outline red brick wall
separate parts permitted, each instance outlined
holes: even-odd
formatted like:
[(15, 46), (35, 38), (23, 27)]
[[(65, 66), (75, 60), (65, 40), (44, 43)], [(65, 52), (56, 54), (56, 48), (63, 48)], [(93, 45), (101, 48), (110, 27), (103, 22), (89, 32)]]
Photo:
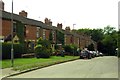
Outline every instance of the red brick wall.
[(66, 43), (66, 45), (73, 44), (73, 39), (72, 35), (66, 35), (66, 39), (65, 37), (66, 41), (65, 45)]
[(9, 35), (11, 32), (11, 21), (7, 20), (2, 20), (2, 36), (6, 36), (5, 37)]
[(26, 25), (26, 38), (24, 39), (29, 40), (36, 40), (38, 38), (36, 37), (37, 27), (36, 26)]
[(78, 37), (74, 37), (74, 43), (78, 48), (79, 46), (79, 41), (78, 43), (79, 39)]
[(46, 39), (49, 40), (50, 30), (46, 30), (45, 33)]
[(85, 46), (86, 42), (84, 36), (81, 36), (80, 39), (80, 47), (82, 50)]

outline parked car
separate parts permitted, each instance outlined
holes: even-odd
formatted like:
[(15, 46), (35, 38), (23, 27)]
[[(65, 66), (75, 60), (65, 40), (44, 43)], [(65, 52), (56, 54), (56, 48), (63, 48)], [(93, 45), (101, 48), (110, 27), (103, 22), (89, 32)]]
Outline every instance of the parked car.
[(90, 52), (92, 59), (93, 57), (94, 59), (95, 55), (93, 51), (89, 51), (89, 54)]
[(91, 54), (88, 50), (85, 50), (81, 51), (80, 55), (80, 59), (86, 59), (84, 58), (91, 59), (92, 58)]
[(103, 58), (103, 52), (102, 54), (100, 51), (99, 56), (102, 56)]
[(93, 52), (95, 56), (95, 57), (99, 57), (99, 52), (97, 51), (93, 51)]
[(92, 51), (92, 54), (95, 56), (93, 57), (98, 57), (99, 55), (96, 51)]

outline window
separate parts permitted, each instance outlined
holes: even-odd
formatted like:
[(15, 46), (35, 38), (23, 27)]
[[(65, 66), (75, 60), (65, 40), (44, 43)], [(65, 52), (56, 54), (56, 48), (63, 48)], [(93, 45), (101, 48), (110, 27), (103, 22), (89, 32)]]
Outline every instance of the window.
[(26, 38), (26, 26), (25, 24), (24, 31), (24, 35)]
[(54, 36), (55, 32), (56, 31), (52, 31), (53, 42), (55, 40)]
[(16, 22), (13, 22), (13, 32), (16, 32)]
[(39, 34), (40, 30), (40, 27), (37, 27), (36, 37), (39, 38), (40, 36), (40, 32)]
[(64, 35), (65, 39), (65, 45), (66, 43), (66, 35)]
[(43, 29), (43, 39), (46, 39), (45, 33), (45, 29)]

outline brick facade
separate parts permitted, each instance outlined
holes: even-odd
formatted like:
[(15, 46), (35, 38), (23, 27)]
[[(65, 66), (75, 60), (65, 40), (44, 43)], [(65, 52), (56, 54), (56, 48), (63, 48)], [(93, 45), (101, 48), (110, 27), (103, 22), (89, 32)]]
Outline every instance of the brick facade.
[(73, 44), (73, 36), (71, 35), (65, 35), (65, 45)]
[(26, 35), (25, 40), (32, 40), (36, 41), (37, 37), (37, 27), (35, 26), (27, 25), (25, 26), (26, 28)]
[(45, 36), (47, 40), (49, 40), (50, 30), (45, 30)]
[(11, 32), (11, 21), (9, 20), (2, 20), (2, 35), (1, 36), (7, 37)]
[[(41, 38), (49, 40), (50, 32), (52, 32), (53, 40), (54, 43), (56, 43), (56, 30), (60, 30), (64, 32), (65, 35), (64, 36), (65, 45), (74, 44), (78, 47), (80, 47), (82, 49), (89, 45), (91, 43), (93, 43), (93, 42), (90, 37), (82, 34), (83, 35), (78, 35), (77, 33), (77, 36), (75, 35), (74, 34), (70, 29), (70, 27), (66, 27), (65, 30), (65, 32), (62, 28), (62, 22), (61, 24), (57, 24), (57, 27), (53, 28), (55, 29), (53, 30), (52, 22), (51, 20), (46, 18), (45, 21), (45, 23), (40, 22), (30, 19), (25, 18), (27, 17), (27, 12), (23, 11), (19, 13), (20, 14), (16, 16), (21, 18), (21, 20), (20, 20), (25, 27), (24, 34), (25, 32), (25, 40), (30, 40), (35, 41), (38, 39), (36, 38), (43, 37)], [(11, 32), (11, 23), (10, 19), (4, 19), (3, 17), (2, 22), (2, 36), (6, 36), (5, 37), (9, 35)], [(19, 18), (14, 18), (17, 19), (18, 19), (19, 22)], [(96, 45), (96, 44), (94, 41), (95, 47)], [(10, 14), (9, 16), (11, 16)], [(5, 15), (4, 17), (6, 17)]]

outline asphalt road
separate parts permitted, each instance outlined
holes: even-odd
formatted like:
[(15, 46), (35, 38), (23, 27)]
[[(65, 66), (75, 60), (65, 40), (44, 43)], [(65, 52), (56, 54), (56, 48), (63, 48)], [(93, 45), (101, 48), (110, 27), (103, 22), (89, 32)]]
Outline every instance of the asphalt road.
[(117, 57), (111, 56), (106, 56), (102, 57), (99, 57), (88, 60), (82, 59), (77, 60), (73, 61), (60, 64), (44, 68), (36, 70), (22, 74), (10, 77), (11, 78), (118, 78), (118, 61)]

